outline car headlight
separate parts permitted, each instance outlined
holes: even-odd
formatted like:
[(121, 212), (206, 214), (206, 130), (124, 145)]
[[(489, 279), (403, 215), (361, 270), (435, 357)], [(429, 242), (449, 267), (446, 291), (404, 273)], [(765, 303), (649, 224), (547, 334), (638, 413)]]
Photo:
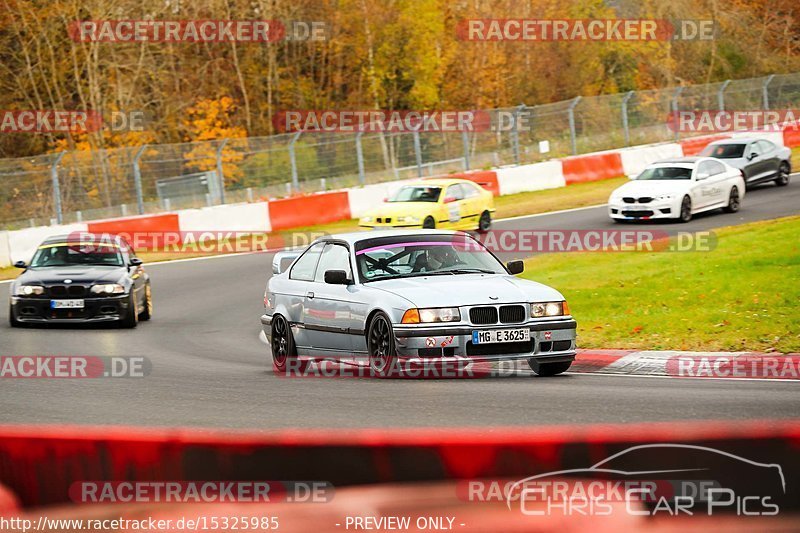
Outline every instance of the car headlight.
[(456, 322), (461, 320), (460, 313), (457, 307), (448, 307), (444, 308), (425, 308), (421, 309), (413, 308), (406, 311), (403, 316), (401, 322), (404, 323), (422, 323), (445, 322)]
[(91, 286), (90, 292), (94, 294), (121, 294), (125, 292), (125, 288), (119, 284), (99, 284)]
[(370, 223), (373, 221), (373, 217), (371, 216), (365, 216), (361, 218), (361, 223)]
[(36, 295), (42, 295), (44, 292), (44, 287), (37, 285), (21, 285), (17, 291), (17, 295), (27, 296)]
[(569, 308), (566, 301), (560, 301), (556, 302), (537, 302), (531, 304), (531, 317), (536, 318), (556, 316), (562, 316), (569, 315)]

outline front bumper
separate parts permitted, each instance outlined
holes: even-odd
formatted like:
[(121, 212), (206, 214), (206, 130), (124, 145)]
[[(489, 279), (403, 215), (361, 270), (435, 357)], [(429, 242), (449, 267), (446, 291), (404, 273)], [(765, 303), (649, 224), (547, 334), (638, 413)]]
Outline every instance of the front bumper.
[[(408, 360), (455, 362), (459, 361), (488, 362), (536, 358), (542, 361), (552, 362), (573, 361), (576, 353), (576, 322), (570, 318), (556, 320), (529, 321), (519, 324), (495, 324), (487, 326), (431, 324), (424, 324), (412, 326), (401, 324), (394, 325), (398, 356)], [(520, 342), (481, 344), (473, 344), (473, 331), (478, 331), (526, 328), (530, 331), (530, 342)]]
[(630, 204), (622, 202), (616, 203), (609, 203), (608, 208), (608, 213), (611, 218), (621, 220), (642, 220), (665, 219), (677, 218), (680, 214), (680, 205), (676, 206), (674, 201), (656, 201), (645, 204)]
[(129, 297), (126, 293), (119, 296), (109, 296), (94, 298), (83, 298), (85, 306), (81, 309), (50, 309), (50, 298), (28, 298), (16, 296), (11, 296), (11, 312), (16, 320), (23, 323), (80, 323), (117, 321), (123, 319), (129, 311)]

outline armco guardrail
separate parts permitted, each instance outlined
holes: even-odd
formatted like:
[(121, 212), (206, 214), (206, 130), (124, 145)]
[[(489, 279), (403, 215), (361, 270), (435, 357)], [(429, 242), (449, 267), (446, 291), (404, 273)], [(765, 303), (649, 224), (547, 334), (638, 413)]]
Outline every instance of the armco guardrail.
[[(220, 205), (198, 209), (187, 209), (174, 212), (24, 229), (8, 232), (8, 263), (3, 263), (3, 255), (0, 251), (0, 267), (18, 260), (28, 261), (40, 242), (49, 235), (84, 231), (122, 233), (132, 235), (153, 233), (178, 235), (189, 232), (213, 231), (218, 232), (263, 233), (359, 217), (369, 209), (379, 203), (403, 182), (375, 184), (343, 190), (318, 193), (262, 202)], [(635, 176), (648, 164), (663, 158), (695, 154), (711, 141), (729, 136), (715, 135), (695, 138), (679, 142), (640, 146), (524, 165), (455, 174), (450, 176), (469, 179), (484, 185), (496, 195), (503, 195), (563, 187), (571, 184), (604, 179), (624, 175)], [(780, 131), (764, 131), (757, 134), (779, 144), (800, 147), (800, 137), (792, 126)], [(147, 236), (136, 240), (147, 245)], [(734, 135), (750, 135), (748, 131)]]
[[(0, 160), (0, 228), (13, 229), (58, 223), (68, 223), (207, 206), (219, 203), (240, 203), (483, 168), (536, 163), (548, 159), (652, 143), (676, 142), (686, 136), (667, 127), (669, 113), (681, 110), (759, 110), (797, 109), (800, 105), (800, 72), (710, 84), (584, 97), (548, 104), (489, 110), (485, 113), (524, 125), (498, 131), (346, 134), (311, 132), (188, 143), (139, 146)], [(206, 175), (207, 192), (168, 199), (158, 195), (158, 183), (200, 173)], [(541, 153), (539, 141), (548, 141), (549, 152)]]
[[(782, 421), (708, 421), (635, 424), (501, 428), (394, 429), (332, 430), (287, 430), (272, 432), (104, 427), (0, 426), (0, 481), (12, 491), (24, 507), (69, 503), (73, 483), (84, 481), (103, 482), (320, 480), (337, 486), (441, 480), (514, 479), (568, 469), (585, 469), (615, 454), (642, 445), (673, 445), (651, 450), (646, 446), (613, 463), (625, 471), (649, 472), (667, 469), (701, 469), (700, 478), (739, 484), (747, 495), (758, 492), (772, 496), (782, 512), (799, 511), (800, 449), (800, 424), (794, 420)], [(689, 471), (682, 470), (663, 479), (695, 479)], [(754, 467), (754, 462), (768, 467), (764, 470)]]

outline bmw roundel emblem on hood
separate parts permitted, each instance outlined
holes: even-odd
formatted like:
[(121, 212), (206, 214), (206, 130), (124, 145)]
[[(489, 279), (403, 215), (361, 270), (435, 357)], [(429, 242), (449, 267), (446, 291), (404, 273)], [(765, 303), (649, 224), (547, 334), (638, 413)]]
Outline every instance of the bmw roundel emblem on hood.
[(488, 297), (492, 300), (498, 300), (499, 297), (497, 296), (490, 296)]

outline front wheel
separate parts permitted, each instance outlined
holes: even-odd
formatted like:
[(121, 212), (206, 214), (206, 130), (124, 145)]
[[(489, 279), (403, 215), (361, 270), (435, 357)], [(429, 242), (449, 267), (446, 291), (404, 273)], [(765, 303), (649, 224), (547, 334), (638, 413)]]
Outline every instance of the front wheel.
[(481, 215), (479, 220), (478, 227), (478, 231), (482, 233), (488, 232), (490, 230), (492, 222), (491, 215), (489, 211), (484, 211)]
[(144, 308), (142, 312), (139, 316), (140, 320), (146, 321), (151, 319), (153, 314), (153, 307), (151, 289), (149, 282), (145, 286), (144, 291), (145, 297)]
[(297, 354), (291, 330), (285, 318), (280, 315), (275, 315), (272, 320), (271, 335), (271, 342), (273, 369), (275, 373), (283, 374), (286, 372), (289, 360), (296, 357)]
[(728, 205), (724, 208), (723, 208), (725, 212), (732, 213), (739, 211), (740, 207), (740, 197), (738, 192), (738, 188), (736, 186), (732, 187), (730, 192)]
[(429, 216), (424, 219), (422, 226), (423, 229), (435, 229), (435, 220), (430, 216)]
[(396, 350), (393, 331), (391, 324), (387, 316), (383, 312), (378, 312), (370, 323), (367, 335), (367, 344), (369, 356), (369, 363), (371, 374), (378, 377), (388, 377), (396, 363)]
[(690, 221), (692, 217), (692, 204), (691, 199), (687, 196), (685, 196), (682, 201), (679, 217), (679, 222), (686, 223)]
[(528, 363), (532, 371), (541, 377), (548, 377), (560, 374), (566, 371), (570, 368), (572, 361), (561, 362), (541, 363), (536, 361), (536, 357), (528, 359)]
[(789, 182), (789, 178), (790, 168), (788, 163), (784, 161), (781, 164), (779, 168), (778, 178), (775, 180), (776, 186), (786, 186)]

